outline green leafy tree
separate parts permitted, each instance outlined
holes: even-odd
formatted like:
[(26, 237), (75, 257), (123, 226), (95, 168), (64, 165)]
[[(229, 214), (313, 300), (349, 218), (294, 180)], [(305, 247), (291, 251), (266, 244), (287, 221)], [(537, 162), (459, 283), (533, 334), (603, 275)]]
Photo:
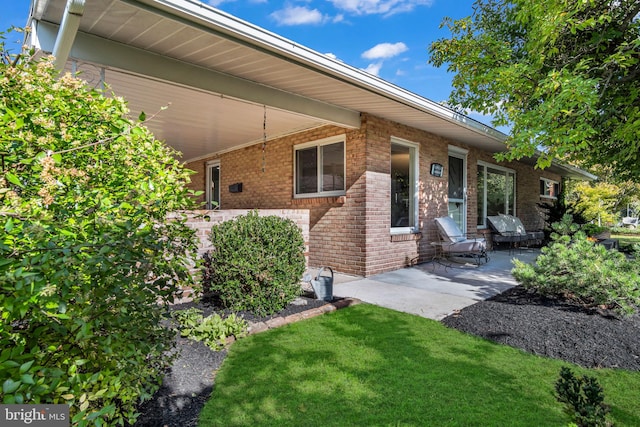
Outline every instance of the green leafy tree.
[(640, 20), (636, 19), (640, 11), (640, 0), (603, 1), (599, 0), (572, 1), (562, 0), (478, 0), (474, 5), (473, 16), (458, 20), (445, 19), (442, 24), (450, 30), (451, 37), (438, 40), (430, 46), (430, 62), (437, 66), (448, 65), (448, 70), (455, 72), (450, 103), (466, 111), (471, 110), (493, 115), (495, 126), (512, 125), (507, 145), (511, 150), (499, 158), (514, 159), (532, 156), (538, 148), (544, 153), (538, 160), (538, 166), (545, 167), (555, 158), (587, 165), (604, 164), (611, 165), (618, 179), (640, 178)]
[(598, 225), (607, 226), (615, 225), (618, 220), (616, 208), (620, 194), (620, 188), (614, 184), (603, 182), (590, 183), (589, 182), (569, 182), (568, 185), (566, 198), (580, 211), (585, 219), (597, 223)]
[(74, 425), (118, 425), (135, 420), (137, 404), (157, 390), (162, 372), (169, 361), (166, 351), (171, 348), (172, 334), (159, 324), (164, 312), (163, 304), (173, 300), (182, 281), (191, 281), (186, 257), (196, 249), (193, 233), (180, 216), (167, 214), (192, 206), (185, 189), (190, 176), (176, 158), (175, 152), (153, 137), (147, 128), (129, 118), (125, 101), (86, 87), (84, 81), (55, 72), (49, 59), (39, 60), (9, 55), (0, 44), (0, 258), (0, 400), (6, 403), (69, 403)]

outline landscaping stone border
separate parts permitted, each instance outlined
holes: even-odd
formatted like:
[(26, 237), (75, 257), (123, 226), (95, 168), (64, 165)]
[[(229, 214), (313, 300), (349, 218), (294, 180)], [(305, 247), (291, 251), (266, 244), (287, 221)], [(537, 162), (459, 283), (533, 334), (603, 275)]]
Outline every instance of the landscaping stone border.
[(313, 308), (297, 313), (291, 314), (287, 316), (277, 316), (263, 322), (250, 322), (248, 329), (248, 333), (249, 335), (258, 333), (302, 320), (309, 319), (317, 316), (361, 303), (360, 299), (350, 298), (345, 298), (330, 302), (320, 307)]

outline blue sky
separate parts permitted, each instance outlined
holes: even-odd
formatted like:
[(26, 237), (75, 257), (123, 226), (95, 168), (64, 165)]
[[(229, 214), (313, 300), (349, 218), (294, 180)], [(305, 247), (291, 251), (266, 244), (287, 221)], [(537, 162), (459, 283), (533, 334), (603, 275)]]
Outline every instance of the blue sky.
[[(296, 0), (280, 1), (258, 0), (207, 0), (206, 3), (319, 52), (332, 55), (349, 65), (365, 70), (399, 86), (437, 102), (446, 101), (451, 90), (451, 75), (444, 69), (437, 69), (428, 64), (428, 48), (431, 42), (448, 35), (447, 30), (438, 28), (444, 17), (460, 18), (472, 14), (472, 0)], [(0, 29), (6, 29), (12, 25), (24, 27), (30, 4), (30, 0), (1, 0)], [(472, 117), (489, 124), (488, 118), (473, 114)]]

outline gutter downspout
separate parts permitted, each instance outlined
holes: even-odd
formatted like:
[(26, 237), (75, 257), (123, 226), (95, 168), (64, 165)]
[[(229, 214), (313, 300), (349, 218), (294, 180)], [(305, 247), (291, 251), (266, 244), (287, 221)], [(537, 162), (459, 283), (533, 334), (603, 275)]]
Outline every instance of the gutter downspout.
[(80, 21), (84, 12), (85, 4), (85, 0), (68, 0), (66, 5), (65, 10), (57, 37), (55, 43), (53, 51), (54, 61), (54, 66), (59, 72), (63, 70), (69, 56), (71, 48), (80, 24)]

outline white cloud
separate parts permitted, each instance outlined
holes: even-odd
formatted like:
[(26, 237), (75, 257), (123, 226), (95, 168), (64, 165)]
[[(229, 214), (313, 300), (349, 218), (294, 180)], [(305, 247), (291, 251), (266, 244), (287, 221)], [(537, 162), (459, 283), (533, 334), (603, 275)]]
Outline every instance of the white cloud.
[(298, 6), (288, 6), (283, 9), (273, 12), (270, 16), (280, 25), (294, 25), (317, 24), (322, 23), (326, 19), (321, 12), (316, 9), (310, 9), (306, 7)]
[(225, 2), (225, 0), (208, 0), (207, 3), (208, 4), (214, 7), (218, 7), (221, 4)]
[(387, 59), (398, 55), (408, 50), (407, 46), (401, 42), (396, 43), (381, 43), (366, 51), (362, 55), (363, 58), (368, 59)]
[(379, 73), (381, 68), (383, 64), (383, 60), (378, 62), (374, 63), (368, 65), (364, 70), (365, 71), (376, 76), (379, 76)]
[(358, 15), (379, 14), (387, 16), (393, 15), (399, 13), (412, 11), (416, 6), (430, 6), (434, 0), (330, 0), (336, 8)]

